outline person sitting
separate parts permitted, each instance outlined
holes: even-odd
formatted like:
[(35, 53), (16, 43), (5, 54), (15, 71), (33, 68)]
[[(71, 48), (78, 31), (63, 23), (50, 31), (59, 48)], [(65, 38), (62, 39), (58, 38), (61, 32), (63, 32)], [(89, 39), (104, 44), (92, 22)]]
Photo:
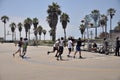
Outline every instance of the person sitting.
[(94, 41), (92, 51), (97, 52), (97, 45)]

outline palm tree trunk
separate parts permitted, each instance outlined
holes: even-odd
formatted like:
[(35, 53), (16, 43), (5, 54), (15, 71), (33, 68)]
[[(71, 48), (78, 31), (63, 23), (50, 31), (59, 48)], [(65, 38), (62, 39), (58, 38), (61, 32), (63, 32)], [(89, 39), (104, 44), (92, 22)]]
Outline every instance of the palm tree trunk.
[(83, 33), (82, 35), (82, 40), (83, 38)]
[(97, 38), (97, 23), (95, 21), (95, 38)]
[(105, 25), (105, 36), (107, 39), (107, 25)]
[(87, 27), (87, 37), (89, 40), (89, 35), (88, 26)]
[(27, 37), (27, 30), (26, 32), (26, 39)]
[(110, 32), (109, 30), (110, 35), (110, 39), (111, 39), (111, 35), (112, 25), (112, 18), (110, 16)]
[(36, 39), (36, 45), (38, 45), (38, 39), (37, 35), (35, 35)]
[(16, 30), (14, 33), (14, 38), (15, 36), (14, 40), (16, 41)]
[(53, 32), (52, 41), (54, 41), (55, 43), (56, 37), (56, 30), (54, 28)]
[(28, 35), (29, 33), (29, 42), (30, 40), (30, 28), (29, 31)]
[(44, 42), (45, 40), (45, 34), (44, 36)]
[(14, 35), (13, 31), (12, 34), (12, 40), (13, 42)]
[(21, 36), (21, 31), (20, 33), (20, 38)]
[(102, 25), (102, 30), (104, 33), (104, 27)]
[(4, 39), (6, 42), (6, 27), (4, 22)]
[(65, 47), (66, 45), (66, 30), (64, 28), (64, 33), (65, 43)]

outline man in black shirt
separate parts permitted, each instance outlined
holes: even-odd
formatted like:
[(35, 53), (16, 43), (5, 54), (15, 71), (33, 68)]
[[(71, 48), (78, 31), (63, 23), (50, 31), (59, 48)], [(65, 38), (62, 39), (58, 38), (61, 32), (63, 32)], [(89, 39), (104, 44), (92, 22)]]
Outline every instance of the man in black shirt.
[(115, 56), (120, 56), (119, 51), (120, 45), (120, 41), (118, 36), (116, 39), (116, 45), (115, 52)]

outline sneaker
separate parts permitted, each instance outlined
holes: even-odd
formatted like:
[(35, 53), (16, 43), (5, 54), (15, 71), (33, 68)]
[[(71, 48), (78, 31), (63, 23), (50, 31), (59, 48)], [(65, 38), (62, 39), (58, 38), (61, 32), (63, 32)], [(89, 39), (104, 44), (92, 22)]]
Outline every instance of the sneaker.
[(75, 58), (75, 56), (72, 57)]
[(79, 59), (84, 57), (80, 56)]
[(24, 55), (19, 56), (23, 59), (24, 57)]
[(57, 60), (58, 61), (59, 61), (58, 57)]
[(70, 57), (70, 55), (67, 55), (67, 57)]
[(58, 57), (56, 54), (55, 57)]
[(48, 51), (47, 54), (48, 55), (51, 53)]
[(13, 57), (15, 57), (15, 54), (13, 54)]

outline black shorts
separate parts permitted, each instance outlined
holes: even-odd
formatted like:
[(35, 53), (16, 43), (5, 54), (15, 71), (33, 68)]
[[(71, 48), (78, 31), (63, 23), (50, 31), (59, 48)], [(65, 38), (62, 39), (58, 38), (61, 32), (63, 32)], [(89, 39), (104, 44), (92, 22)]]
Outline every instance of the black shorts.
[(58, 47), (53, 47), (53, 51), (54, 51), (58, 50)]
[(63, 49), (64, 50), (62, 46), (59, 47), (59, 52), (62, 53), (63, 53)]
[(69, 52), (71, 52), (73, 50), (70, 48), (68, 48)]

